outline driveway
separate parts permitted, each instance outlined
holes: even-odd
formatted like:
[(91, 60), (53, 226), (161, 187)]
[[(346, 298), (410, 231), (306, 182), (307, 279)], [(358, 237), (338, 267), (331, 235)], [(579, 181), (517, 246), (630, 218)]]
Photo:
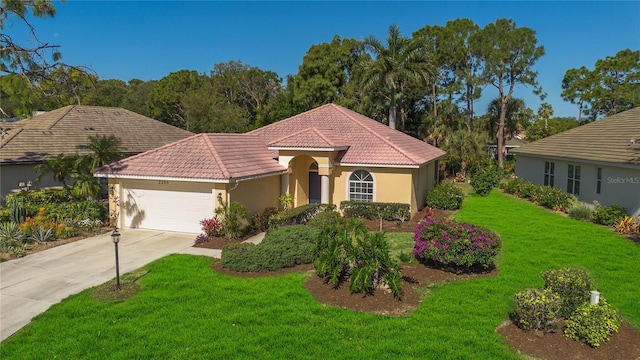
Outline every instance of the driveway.
[[(2, 341), (30, 322), (32, 318), (48, 309), (52, 305), (71, 295), (90, 287), (105, 283), (115, 277), (115, 262), (114, 247), (109, 233), (55, 247), (48, 250), (29, 255), (23, 258), (0, 263), (0, 332)], [(219, 257), (218, 253), (190, 247), (194, 244), (195, 234), (176, 233), (133, 229), (122, 229), (119, 247), (120, 275), (141, 267), (152, 261), (172, 253), (186, 253)]]

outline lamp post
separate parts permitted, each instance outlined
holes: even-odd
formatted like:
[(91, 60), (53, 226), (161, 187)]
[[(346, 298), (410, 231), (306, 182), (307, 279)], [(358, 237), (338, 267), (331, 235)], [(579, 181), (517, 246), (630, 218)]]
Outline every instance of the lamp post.
[(111, 235), (111, 237), (115, 247), (115, 253), (116, 275), (116, 290), (120, 290), (119, 268), (118, 248), (118, 244), (120, 240), (120, 234), (117, 230), (117, 228), (114, 228), (114, 230)]

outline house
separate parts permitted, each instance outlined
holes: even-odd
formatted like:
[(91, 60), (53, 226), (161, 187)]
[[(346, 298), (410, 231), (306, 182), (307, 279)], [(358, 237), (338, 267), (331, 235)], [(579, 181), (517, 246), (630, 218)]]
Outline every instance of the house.
[(92, 106), (71, 105), (37, 115), (31, 118), (11, 123), (0, 123), (2, 136), (0, 143), (0, 164), (1, 182), (0, 199), (8, 193), (23, 188), (60, 186), (51, 176), (44, 177), (39, 184), (36, 184), (35, 166), (48, 157), (55, 156), (61, 153), (71, 155), (76, 153), (83, 154), (89, 153), (81, 147), (89, 143), (88, 137), (99, 135), (114, 135), (121, 139), (121, 145), (126, 155), (137, 154), (190, 136), (192, 133), (133, 112), (121, 108)]
[(511, 151), (516, 154), (516, 175), (536, 184), (554, 186), (576, 196), (579, 200), (589, 203), (596, 201), (603, 205), (619, 204), (631, 215), (636, 216), (640, 215), (640, 106), (579, 127), (524, 145)]
[(271, 206), (278, 206), (280, 195), (293, 194), (295, 206), (311, 203), (339, 204), (343, 200), (407, 203), (414, 213), (424, 206), (426, 192), (437, 182), (437, 161), (445, 152), (428, 144), (343, 107), (333, 104), (328, 104), (244, 134), (199, 134), (94, 170), (94, 176), (107, 177), (111, 191), (118, 196), (118, 203), (110, 204), (111, 210), (118, 213), (119, 226), (190, 232), (200, 232), (199, 220), (213, 216), (221, 201), (236, 201), (245, 206), (249, 215)]
[[(513, 155), (513, 150), (519, 148), (528, 142), (524, 140), (519, 134), (515, 136), (507, 139), (504, 144), (505, 152), (505, 156)], [(487, 144), (488, 150), (488, 154), (490, 158), (497, 161), (498, 150), (497, 149), (497, 141), (492, 141)]]

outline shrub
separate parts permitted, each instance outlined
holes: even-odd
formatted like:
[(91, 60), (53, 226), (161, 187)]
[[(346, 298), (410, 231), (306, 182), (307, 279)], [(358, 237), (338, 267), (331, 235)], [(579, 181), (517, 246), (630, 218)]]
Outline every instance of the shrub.
[(10, 250), (15, 244), (20, 243), (25, 239), (25, 235), (19, 227), (17, 223), (13, 222), (4, 222), (0, 224), (0, 251), (6, 252)]
[(77, 236), (79, 232), (78, 229), (72, 221), (68, 220), (63, 223), (60, 223), (56, 225), (55, 232), (55, 238), (60, 239), (64, 239), (72, 237)]
[(221, 255), (221, 263), (222, 267), (235, 271), (241, 272), (252, 271), (253, 261), (253, 253), (256, 247), (256, 245), (252, 243), (238, 243), (234, 244), (230, 244), (223, 247)]
[(11, 221), (11, 213), (9, 208), (3, 208), (1, 209), (0, 210), (0, 223), (9, 222)]
[(555, 328), (558, 320), (558, 315), (561, 305), (561, 300), (560, 296), (549, 288), (542, 289), (528, 289), (518, 292), (515, 296), (515, 310), (512, 315), (514, 323), (520, 328), (526, 331), (535, 330), (546, 332)]
[(640, 231), (640, 224), (638, 224), (634, 218), (627, 216), (625, 216), (625, 217), (617, 221), (614, 225), (615, 230), (620, 233), (623, 234), (638, 232)]
[(575, 340), (582, 341), (593, 347), (598, 347), (603, 343), (609, 340), (612, 334), (618, 332), (621, 321), (618, 312), (612, 307), (601, 297), (599, 303), (593, 305), (586, 303), (577, 308), (575, 312), (566, 322), (565, 336)]
[(567, 212), (570, 217), (577, 220), (587, 221), (591, 221), (592, 214), (592, 210), (588, 205), (583, 203), (579, 203), (579, 204), (569, 208)]
[(230, 239), (235, 239), (243, 236), (243, 230), (246, 223), (246, 209), (240, 203), (233, 201), (229, 204), (223, 201), (220, 206), (216, 209), (216, 213), (222, 215), (220, 231), (224, 234), (224, 236)]
[(328, 226), (333, 227), (337, 227), (340, 223), (343, 217), (336, 211), (332, 208), (328, 207), (326, 209), (320, 212), (307, 222), (307, 226), (313, 227), (317, 229), (321, 229)]
[(540, 274), (545, 281), (544, 287), (550, 289), (559, 295), (562, 303), (559, 314), (562, 317), (567, 318), (582, 304), (589, 301), (590, 295), (590, 291), (593, 287), (593, 281), (585, 270), (574, 268), (567, 268), (563, 269), (556, 269), (544, 271)]
[(200, 233), (196, 238), (194, 242), (194, 245), (197, 245), (210, 241), (210, 237), (203, 233)]
[(54, 230), (54, 228), (50, 228), (46, 229), (44, 227), (40, 227), (40, 228), (33, 232), (33, 234), (31, 235), (29, 240), (36, 242), (44, 243), (53, 240), (55, 240), (54, 235), (55, 235)]
[(365, 201), (342, 201), (340, 204), (340, 208), (346, 217), (353, 218), (363, 218), (371, 220), (383, 219), (389, 221), (399, 220), (400, 221), (407, 221), (410, 217), (410, 204), (394, 203), (364, 202)]
[(220, 235), (221, 233), (222, 225), (220, 220), (216, 215), (212, 218), (206, 219), (206, 218), (200, 221), (201, 229), (206, 237), (209, 239)]
[(329, 226), (322, 229), (314, 250), (316, 257), (314, 264), (317, 274), (322, 277), (328, 277), (327, 282), (337, 288), (346, 280), (350, 279), (350, 292), (355, 293), (370, 293), (377, 287), (387, 287), (396, 297), (401, 298), (402, 294), (402, 280), (401, 271), (398, 264), (391, 259), (384, 233), (369, 233), (360, 219), (352, 219), (347, 223), (342, 222), (339, 227)]
[(554, 187), (548, 186), (540, 186), (537, 192), (538, 199), (537, 201), (541, 206), (559, 211), (563, 211), (570, 206), (570, 195), (560, 189)]
[(278, 213), (278, 209), (275, 207), (268, 207), (263, 210), (256, 213), (252, 216), (250, 221), (251, 227), (255, 230), (262, 232), (268, 229), (269, 223), (270, 218)]
[(352, 249), (351, 260), (349, 271), (350, 279), (350, 293), (373, 293), (374, 289), (386, 285), (396, 298), (402, 298), (402, 280), (401, 271), (398, 263), (391, 259), (388, 243), (385, 239), (385, 234), (381, 232), (371, 233), (365, 231), (364, 236), (360, 236), (355, 239), (356, 241)]
[(305, 264), (313, 262), (313, 248), (318, 238), (318, 230), (313, 228), (300, 225), (293, 225), (271, 230), (266, 234), (262, 242), (257, 245), (241, 243), (228, 245), (223, 248), (221, 259), (222, 266), (231, 270), (241, 272), (262, 272), (273, 271), (288, 267), (292, 267), (299, 264)]
[(335, 205), (319, 204), (308, 204), (284, 211), (283, 211), (271, 217), (269, 221), (269, 228), (276, 228), (281, 226), (301, 224), (305, 224), (317, 214), (328, 207), (334, 209)]
[(502, 170), (498, 167), (494, 166), (490, 166), (476, 172), (471, 179), (471, 185), (476, 193), (481, 196), (486, 196), (490, 193), (492, 189), (498, 186), (501, 178), (503, 174)]
[(616, 222), (628, 215), (626, 212), (618, 203), (613, 205), (605, 206), (604, 207), (598, 206), (593, 210), (592, 215), (592, 222), (610, 227), (615, 225)]
[(427, 206), (443, 210), (456, 210), (461, 207), (464, 197), (462, 190), (452, 182), (442, 182), (435, 187), (432, 191), (428, 192), (426, 200)]
[(22, 230), (27, 238), (30, 238), (38, 229), (43, 228), (47, 229), (56, 228), (56, 224), (51, 217), (47, 215), (44, 208), (41, 208), (36, 216), (32, 217), (27, 217), (23, 223), (19, 225), (21, 230)]
[(302, 225), (295, 225), (278, 228), (268, 231), (261, 243), (257, 245), (253, 253), (253, 267), (251, 271), (263, 272), (266, 271), (274, 271), (283, 268), (291, 267), (301, 264), (308, 264), (313, 262), (313, 248), (317, 240), (319, 231), (316, 229)]
[(502, 189), (507, 193), (525, 199), (532, 201), (537, 202), (539, 198), (539, 186), (536, 185), (523, 179), (516, 178), (507, 181), (501, 184)]
[(414, 254), (419, 261), (432, 261), (442, 266), (468, 270), (476, 268), (488, 269), (494, 265), (501, 248), (501, 240), (495, 233), (488, 229), (478, 226), (447, 219), (438, 219), (429, 216), (417, 224), (414, 235)]

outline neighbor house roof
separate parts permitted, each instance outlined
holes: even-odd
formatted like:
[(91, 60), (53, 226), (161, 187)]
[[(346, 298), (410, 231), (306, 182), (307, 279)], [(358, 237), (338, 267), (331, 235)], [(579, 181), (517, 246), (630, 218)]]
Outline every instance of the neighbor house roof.
[(342, 151), (336, 160), (342, 165), (401, 166), (419, 166), (430, 161), (437, 159), (445, 154), (443, 151), (426, 143), (353, 111), (335, 104), (327, 104), (303, 113), (252, 131), (248, 134), (258, 135), (264, 139), (265, 144), (275, 147), (280, 143), (272, 141), (280, 139), (284, 144), (292, 145), (284, 141), (292, 134), (303, 134), (311, 128), (315, 129), (326, 137), (326, 143), (334, 145), (348, 145), (348, 148)]
[(625, 166), (640, 167), (640, 106), (582, 126), (577, 127), (566, 131), (522, 146), (518, 149), (511, 150), (513, 154), (541, 157), (549, 157), (578, 160), (584, 160), (592, 162), (616, 164)]
[(126, 178), (163, 178), (226, 181), (232, 179), (243, 179), (281, 173), (287, 170), (276, 161), (277, 153), (268, 151), (261, 138), (254, 135), (244, 134), (198, 134), (190, 137), (141, 154), (136, 155), (94, 170), (94, 176), (105, 177), (111, 175)]
[(121, 139), (121, 145), (125, 154), (134, 154), (149, 150), (190, 136), (192, 133), (187, 131), (122, 108), (75, 105), (71, 105), (13, 123), (5, 123), (1, 125), (4, 131), (0, 143), (0, 163), (4, 164), (21, 163), (34, 163), (42, 161), (44, 158), (61, 154), (82, 154), (88, 152), (78, 147), (89, 143), (88, 137), (99, 135), (114, 135)]

